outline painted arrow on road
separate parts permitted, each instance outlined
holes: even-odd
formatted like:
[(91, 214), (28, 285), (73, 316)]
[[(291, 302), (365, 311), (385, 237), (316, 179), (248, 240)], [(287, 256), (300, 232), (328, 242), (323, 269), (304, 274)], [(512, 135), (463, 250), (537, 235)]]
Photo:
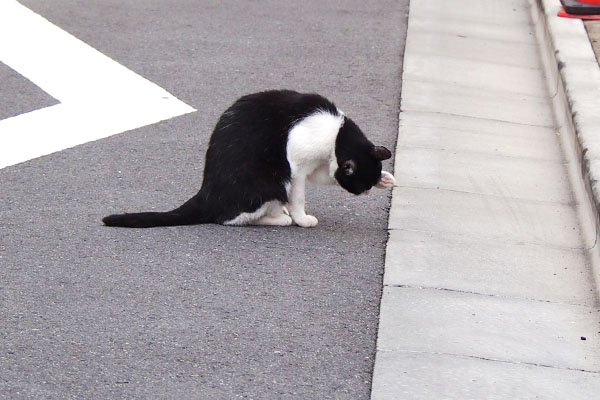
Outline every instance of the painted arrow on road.
[(184, 103), (160, 87), (128, 69), (53, 24), (14, 0), (1, 0), (0, 5), (0, 60), (32, 82), (61, 103), (59, 104), (0, 120), (0, 168), (12, 165), (71, 147), (195, 111), (195, 109)]

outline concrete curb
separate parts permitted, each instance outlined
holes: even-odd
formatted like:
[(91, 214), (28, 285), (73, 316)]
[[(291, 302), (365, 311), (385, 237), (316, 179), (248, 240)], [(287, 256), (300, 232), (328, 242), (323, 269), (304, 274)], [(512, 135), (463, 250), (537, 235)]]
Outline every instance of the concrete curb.
[[(593, 398), (599, 390), (600, 353), (598, 325), (598, 267), (592, 269), (589, 254), (596, 254), (598, 220), (588, 167), (575, 127), (582, 124), (571, 105), (579, 105), (580, 95), (562, 82), (578, 71), (565, 68), (565, 61), (557, 60), (554, 43), (562, 40), (551, 33), (556, 9), (543, 8), (542, 0), (465, 0), (460, 2), (411, 1), (402, 78), (402, 101), (395, 163), (396, 179), (390, 212), (383, 291), (371, 396), (372, 400), (407, 398), (550, 398)], [(580, 20), (566, 22), (582, 35), (569, 36), (575, 46), (590, 45)], [(576, 58), (572, 67), (590, 64)], [(587, 52), (575, 51), (573, 55), (579, 57)]]
[(597, 294), (600, 299), (600, 252), (598, 244), (599, 231), (600, 185), (600, 70), (582, 20), (561, 18), (556, 15), (561, 7), (560, 0), (530, 0), (532, 16), (541, 50), (541, 54), (545, 69), (547, 82), (551, 93), (557, 128), (568, 165), (569, 174), (578, 208), (580, 223), (584, 236), (583, 240), (592, 262)]

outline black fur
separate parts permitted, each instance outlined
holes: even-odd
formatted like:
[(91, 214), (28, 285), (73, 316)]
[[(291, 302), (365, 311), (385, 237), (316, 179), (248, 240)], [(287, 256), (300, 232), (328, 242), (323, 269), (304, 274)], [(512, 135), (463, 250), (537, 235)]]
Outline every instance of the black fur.
[[(103, 223), (109, 226), (144, 228), (158, 226), (185, 225), (204, 223), (223, 223), (236, 217), (243, 212), (253, 212), (267, 201), (276, 200), (287, 203), (286, 185), (292, 177), (286, 149), (288, 134), (295, 123), (319, 110), (327, 111), (335, 115), (339, 112), (333, 103), (318, 94), (303, 94), (293, 91), (281, 90), (263, 92), (247, 95), (238, 100), (222, 114), (212, 134), (206, 156), (202, 187), (198, 193), (177, 209), (167, 212), (151, 212), (113, 215), (103, 218)], [(352, 193), (359, 194), (376, 184), (381, 176), (381, 154), (377, 156), (375, 148), (352, 120), (346, 118), (337, 138), (335, 151), (340, 168), (345, 161), (353, 160), (355, 167), (351, 174), (344, 174), (341, 167), (335, 176), (340, 185)]]
[[(382, 167), (381, 161), (391, 157), (391, 153), (383, 147), (379, 146), (374, 146), (365, 136), (357, 125), (351, 119), (346, 118), (344, 123), (339, 132), (336, 141), (336, 147), (335, 151), (338, 164), (342, 167), (336, 171), (335, 178), (342, 187), (353, 194), (359, 194), (372, 188), (380, 179)], [(349, 161), (353, 164), (352, 173), (348, 173), (348, 168), (344, 168)]]

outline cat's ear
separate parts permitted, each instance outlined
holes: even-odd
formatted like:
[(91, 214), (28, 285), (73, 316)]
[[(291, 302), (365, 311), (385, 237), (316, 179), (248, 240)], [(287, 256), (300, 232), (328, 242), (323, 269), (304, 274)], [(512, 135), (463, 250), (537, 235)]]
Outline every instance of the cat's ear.
[(343, 171), (345, 176), (350, 176), (354, 174), (356, 170), (356, 163), (352, 160), (348, 160), (344, 161), (341, 167)]
[(373, 146), (373, 147), (370, 152), (370, 153), (376, 160), (381, 161), (389, 159), (392, 155), (390, 151), (385, 147), (381, 146)]

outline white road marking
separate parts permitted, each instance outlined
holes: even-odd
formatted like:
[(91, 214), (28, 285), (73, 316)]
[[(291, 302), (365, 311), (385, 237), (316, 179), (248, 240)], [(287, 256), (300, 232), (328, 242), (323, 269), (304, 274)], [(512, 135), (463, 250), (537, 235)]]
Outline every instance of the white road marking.
[(163, 89), (121, 65), (48, 21), (14, 0), (0, 0), (0, 60), (14, 70), (21, 74), (61, 103), (13, 117), (0, 120), (0, 168), (12, 165), (91, 141), (188, 113), (197, 111)]

